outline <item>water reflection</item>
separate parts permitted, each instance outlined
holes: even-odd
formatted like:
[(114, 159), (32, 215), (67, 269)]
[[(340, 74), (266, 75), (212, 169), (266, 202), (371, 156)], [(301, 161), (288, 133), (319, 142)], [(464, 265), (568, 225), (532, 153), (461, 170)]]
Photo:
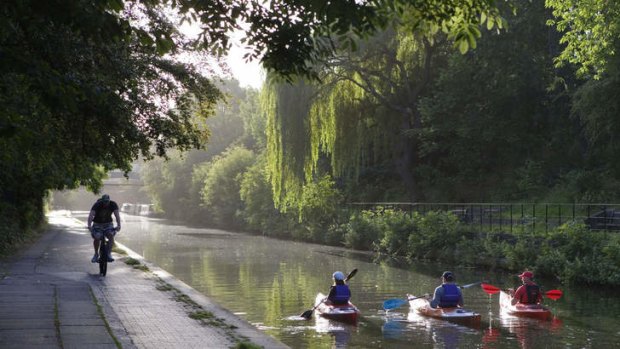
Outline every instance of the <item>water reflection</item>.
[(562, 328), (562, 321), (556, 317), (550, 320), (544, 320), (527, 318), (512, 316), (504, 313), (500, 313), (500, 326), (505, 329), (515, 337), (521, 349), (529, 349), (540, 348), (546, 341), (544, 337), (556, 334), (560, 332)]
[(352, 332), (356, 332), (357, 328), (356, 326), (348, 325), (338, 322), (330, 320), (324, 318), (320, 316), (316, 318), (316, 322), (315, 329), (317, 333), (327, 333), (333, 339), (333, 343), (331, 348), (338, 349), (347, 348), (351, 338)]
[[(238, 234), (219, 230), (192, 228), (143, 217), (123, 215), (123, 229), (117, 238), (121, 242), (228, 309), (295, 349), (353, 348), (357, 349), (372, 348), (508, 348), (609, 348), (620, 344), (620, 306), (614, 293), (589, 289), (584, 291), (566, 289), (563, 298), (552, 304), (554, 313), (563, 320), (558, 327), (553, 321), (542, 323), (521, 323), (517, 320), (500, 317), (498, 297), (491, 299), (477, 287), (463, 290), (467, 308), (483, 314), (483, 329), (476, 330), (439, 320), (410, 315), (406, 306), (387, 316), (379, 311), (384, 300), (403, 297), (407, 294), (427, 294), (438, 284), (437, 275), (447, 268), (458, 274), (461, 285), (486, 279), (499, 286), (503, 280), (514, 280), (512, 275), (433, 264), (419, 264), (403, 269), (384, 264), (374, 264), (368, 255), (337, 248)], [(358, 327), (352, 330), (343, 324), (319, 324), (317, 320), (301, 321), (292, 318), (312, 307), (317, 292), (324, 291), (331, 283), (331, 273), (335, 270), (349, 271), (358, 267), (359, 273), (349, 282), (353, 296), (352, 301), (363, 313)]]
[(477, 334), (476, 330), (465, 326), (442, 320), (426, 317), (419, 314), (415, 311), (409, 311), (407, 318), (408, 323), (416, 323), (420, 325), (418, 327), (424, 328), (429, 333), (432, 340), (439, 348), (458, 348), (461, 336), (465, 333)]

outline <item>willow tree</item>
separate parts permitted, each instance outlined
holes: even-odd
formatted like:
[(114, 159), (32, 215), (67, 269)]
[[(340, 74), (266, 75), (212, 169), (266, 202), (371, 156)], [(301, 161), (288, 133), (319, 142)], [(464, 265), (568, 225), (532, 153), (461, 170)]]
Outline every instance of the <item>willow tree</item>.
[(295, 198), (304, 182), (312, 180), (319, 171), (319, 161), (324, 155), (330, 158), (330, 169), (335, 176), (357, 180), (360, 169), (374, 164), (387, 162), (391, 172), (397, 173), (410, 200), (415, 200), (419, 198), (413, 173), (417, 155), (416, 131), (421, 125), (418, 102), (432, 80), (434, 61), (444, 56), (443, 44), (438, 42), (433, 43), (423, 35), (408, 34), (391, 29), (381, 33), (363, 45), (356, 52), (339, 55), (328, 62), (328, 69), (324, 70), (323, 84), (312, 87), (302, 83), (292, 86), (271, 84), (265, 100), (269, 119), (268, 132), (270, 167), (276, 198)]
[(309, 143), (310, 126), (308, 117), (315, 92), (315, 87), (300, 80), (299, 84), (293, 85), (284, 83), (270, 82), (263, 90), (261, 96), (261, 108), (266, 115), (267, 123), (267, 153), (268, 175), (271, 180), (275, 204), (284, 210), (289, 206), (293, 205), (301, 195), (305, 174), (311, 172), (311, 159)]
[[(400, 178), (410, 200), (417, 201), (420, 197), (413, 173), (417, 161), (418, 143), (416, 132), (421, 126), (421, 122), (418, 104), (420, 99), (424, 95), (433, 79), (437, 65), (441, 64), (446, 52), (443, 42), (430, 40), (427, 36), (400, 31), (388, 30), (373, 38), (359, 53), (342, 55), (331, 61), (326, 80), (331, 83), (320, 91), (327, 98), (318, 98), (314, 107), (313, 120), (324, 118), (334, 120), (329, 124), (325, 123), (321, 132), (327, 135), (333, 135), (332, 138), (316, 138), (312, 145), (316, 148), (322, 147), (332, 155), (332, 163), (337, 175), (347, 174), (347, 168), (357, 169), (370, 161), (389, 160), (394, 171)], [(348, 97), (352, 108), (341, 105)], [(350, 135), (350, 125), (357, 125), (356, 130)], [(353, 136), (353, 143), (347, 138)]]

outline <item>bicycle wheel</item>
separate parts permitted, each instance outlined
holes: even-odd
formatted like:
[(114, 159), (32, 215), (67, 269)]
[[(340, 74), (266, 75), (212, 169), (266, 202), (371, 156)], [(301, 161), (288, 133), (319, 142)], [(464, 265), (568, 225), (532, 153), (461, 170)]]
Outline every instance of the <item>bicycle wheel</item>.
[(104, 236), (101, 241), (99, 251), (99, 263), (100, 275), (102, 276), (106, 276), (107, 270), (107, 263), (108, 263), (107, 259), (108, 253), (107, 251), (108, 247), (108, 243), (106, 238)]

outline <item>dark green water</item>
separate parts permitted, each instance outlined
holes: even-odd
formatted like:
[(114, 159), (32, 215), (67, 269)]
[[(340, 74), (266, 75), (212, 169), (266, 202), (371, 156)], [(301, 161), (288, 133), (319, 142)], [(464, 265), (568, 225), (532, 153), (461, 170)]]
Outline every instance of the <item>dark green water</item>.
[[(410, 314), (406, 305), (387, 314), (382, 309), (382, 301), (392, 298), (402, 298), (408, 293), (417, 294), (430, 293), (439, 283), (439, 276), (444, 269), (452, 269), (461, 285), (484, 280), (501, 287), (514, 287), (519, 280), (513, 275), (434, 264), (421, 264), (405, 269), (370, 262), (368, 255), (337, 248), (278, 240), (211, 229), (196, 229), (137, 216), (123, 215), (124, 224), (118, 240), (212, 299), (293, 348), (607, 348), (620, 347), (620, 298), (610, 291), (605, 292), (595, 287), (588, 289), (568, 288), (547, 280), (538, 281), (548, 289), (561, 288), (565, 295), (558, 301), (545, 300), (555, 315), (554, 321), (527, 320), (499, 315), (498, 294), (491, 298), (478, 287), (464, 289), (466, 308), (482, 313), (482, 325), (478, 328), (471, 328)], [(312, 306), (316, 293), (328, 291), (332, 272), (338, 270), (347, 273), (357, 267), (359, 272), (350, 282), (353, 295), (352, 301), (360, 308), (363, 316), (358, 326), (354, 327), (314, 318), (308, 322), (297, 316)]]

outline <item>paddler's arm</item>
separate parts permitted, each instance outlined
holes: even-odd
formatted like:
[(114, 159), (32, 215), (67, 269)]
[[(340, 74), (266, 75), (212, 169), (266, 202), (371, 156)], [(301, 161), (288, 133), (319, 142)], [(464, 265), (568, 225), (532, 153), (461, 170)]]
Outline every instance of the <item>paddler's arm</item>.
[(329, 295), (328, 293), (327, 300), (331, 302), (335, 296), (336, 288), (334, 286), (330, 286)]
[(514, 293), (512, 296), (511, 303), (512, 305), (516, 305), (519, 301), (521, 298), (522, 293), (525, 291), (525, 287), (524, 286), (520, 286)]
[(438, 305), (442, 296), (443, 296), (443, 287), (440, 286), (436, 288), (434, 292), (433, 298), (430, 302), (431, 307), (433, 308), (437, 308)]

